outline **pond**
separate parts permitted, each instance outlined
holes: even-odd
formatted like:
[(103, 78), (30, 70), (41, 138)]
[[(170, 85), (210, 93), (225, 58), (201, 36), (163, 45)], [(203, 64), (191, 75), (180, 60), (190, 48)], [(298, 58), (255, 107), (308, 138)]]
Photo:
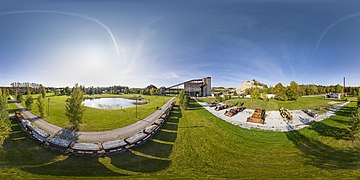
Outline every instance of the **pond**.
[[(136, 105), (136, 100), (134, 100), (123, 98), (98, 98), (96, 99), (85, 99), (83, 102), (84, 105), (88, 107), (102, 109), (118, 109), (123, 108), (132, 107)], [(144, 101), (138, 100), (138, 104), (143, 102)]]

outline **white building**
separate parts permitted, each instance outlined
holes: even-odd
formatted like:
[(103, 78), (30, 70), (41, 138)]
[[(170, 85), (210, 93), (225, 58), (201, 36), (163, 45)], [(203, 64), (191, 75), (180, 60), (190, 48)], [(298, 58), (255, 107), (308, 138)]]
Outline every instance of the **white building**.
[(325, 95), (325, 98), (340, 99), (341, 99), (342, 95), (342, 93), (330, 93), (332, 92), (328, 93)]

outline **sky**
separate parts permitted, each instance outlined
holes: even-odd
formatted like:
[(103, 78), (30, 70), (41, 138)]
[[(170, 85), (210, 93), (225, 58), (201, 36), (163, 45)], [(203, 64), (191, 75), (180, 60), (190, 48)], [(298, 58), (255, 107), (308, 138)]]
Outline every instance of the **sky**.
[(250, 1), (220, 0), (183, 0), (179, 1), (157, 0), (126, 0), (122, 1), (108, 0), (97, 1), (67, 0), (60, 1), (42, 0), (0, 0), (0, 85), (9, 85), (13, 82), (33, 82), (56, 87), (72, 86), (77, 83), (87, 86), (100, 86), (123, 85), (134, 87), (145, 87), (150, 84), (158, 86), (170, 86), (187, 80), (211, 76), (213, 86), (237, 87), (241, 82), (254, 79), (270, 85), (280, 82), (287, 86), (292, 80), (302, 84), (315, 84), (330, 85), (341, 84), (344, 76), (347, 80), (347, 85), (360, 86), (360, 1), (351, 1), (341, 0), (337, 1), (255, 0)]

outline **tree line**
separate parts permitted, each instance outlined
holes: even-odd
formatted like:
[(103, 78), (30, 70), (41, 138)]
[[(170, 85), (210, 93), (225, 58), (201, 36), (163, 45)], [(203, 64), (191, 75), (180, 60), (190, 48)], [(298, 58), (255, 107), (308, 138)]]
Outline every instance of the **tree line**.
[(5, 89), (1, 89), (0, 87), (0, 144), (2, 144), (5, 139), (9, 136), (11, 128), (10, 123), (8, 111), (8, 106), (7, 102), (8, 96), (9, 95), (7, 90)]
[(355, 96), (359, 95), (359, 88), (357, 87), (348, 87), (344, 88), (344, 87), (338, 84), (336, 85), (327, 86), (310, 84), (306, 85), (300, 85), (298, 84), (294, 81), (292, 81), (289, 86), (285, 86), (281, 83), (276, 84), (274, 87), (269, 87), (263, 86), (263, 88), (250, 88), (245, 90), (245, 94), (250, 95), (255, 98), (261, 98), (261, 94), (275, 94), (275, 99), (283, 101), (292, 100), (296, 100), (300, 98), (301, 96), (310, 95), (316, 95), (330, 93), (342, 93), (346, 92), (348, 94)]

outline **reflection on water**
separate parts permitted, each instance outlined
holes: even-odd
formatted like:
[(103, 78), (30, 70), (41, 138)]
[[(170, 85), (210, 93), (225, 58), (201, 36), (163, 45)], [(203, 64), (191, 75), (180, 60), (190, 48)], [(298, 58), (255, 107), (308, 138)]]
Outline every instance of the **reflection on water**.
[[(131, 107), (135, 106), (136, 100), (127, 99), (123, 98), (100, 98), (98, 99), (88, 99), (84, 100), (83, 104), (88, 107), (96, 108), (101, 109), (117, 109)], [(139, 100), (138, 99), (138, 103), (140, 103), (143, 101)]]

